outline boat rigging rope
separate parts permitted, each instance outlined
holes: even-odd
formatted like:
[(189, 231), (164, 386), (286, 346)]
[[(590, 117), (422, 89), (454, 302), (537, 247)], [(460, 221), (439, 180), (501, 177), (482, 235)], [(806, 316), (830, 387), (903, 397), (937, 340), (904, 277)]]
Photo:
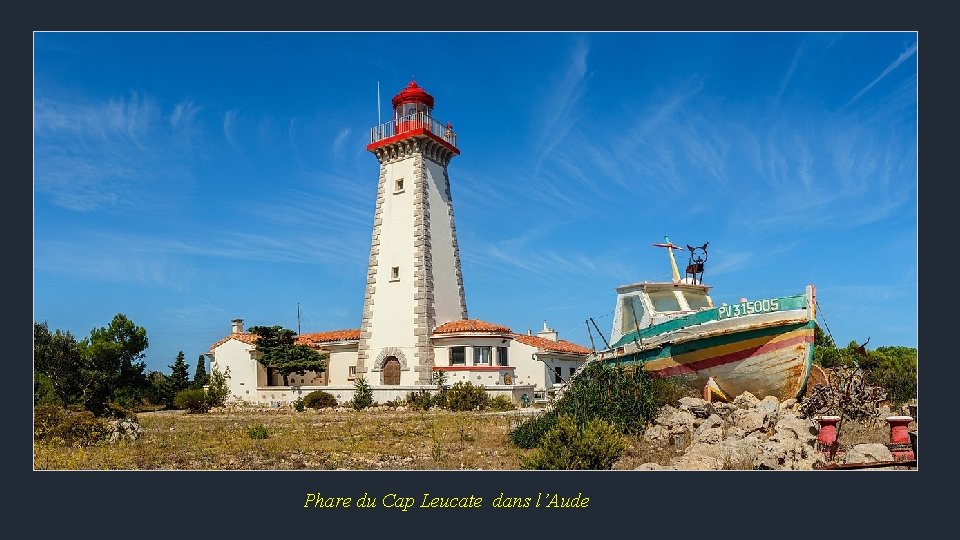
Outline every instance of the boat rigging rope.
[(819, 298), (815, 304), (816, 312), (822, 319), (824, 328), (826, 330), (827, 334), (834, 343), (834, 346), (836, 346), (836, 341), (833, 336), (825, 317), (822, 311), (822, 302)]

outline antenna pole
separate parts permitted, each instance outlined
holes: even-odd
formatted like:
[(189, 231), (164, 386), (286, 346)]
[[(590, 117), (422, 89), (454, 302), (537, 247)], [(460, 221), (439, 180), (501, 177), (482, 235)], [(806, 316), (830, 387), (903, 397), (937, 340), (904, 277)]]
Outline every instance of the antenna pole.
[(640, 338), (640, 322), (637, 316), (634, 303), (635, 296), (634, 298), (631, 298), (630, 304), (633, 315), (635, 326), (635, 332), (636, 334), (634, 340), (635, 343), (639, 348), (642, 344)]
[(593, 323), (594, 327), (603, 341), (607, 348), (608, 350), (610, 347), (609, 343), (597, 326), (597, 325), (593, 318), (592, 317), (588, 320)]
[(592, 336), (592, 332), (590, 328), (589, 321), (585, 319), (585, 324), (587, 328), (589, 337), (591, 343), (591, 347), (594, 353), (596, 353), (596, 347)]
[(380, 83), (378, 80), (377, 85), (377, 99), (378, 121), (378, 127), (381, 123), (381, 117), (380, 100), (381, 102), (380, 93)]
[(667, 248), (672, 270), (672, 278), (674, 283), (679, 283), (680, 281), (679, 273), (674, 256), (672, 249), (676, 247), (669, 240), (668, 236), (664, 235), (665, 243), (661, 244), (652, 244), (656, 247), (662, 247)]
[(301, 332), (300, 313), (300, 302), (298, 302), (297, 305), (297, 320), (298, 326), (297, 332), (298, 336)]

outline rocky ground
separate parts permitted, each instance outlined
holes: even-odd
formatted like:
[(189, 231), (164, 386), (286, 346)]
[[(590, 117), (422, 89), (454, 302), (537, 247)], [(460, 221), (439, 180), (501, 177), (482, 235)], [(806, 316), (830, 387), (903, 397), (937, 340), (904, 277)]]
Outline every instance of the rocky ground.
[[(871, 438), (880, 440), (849, 445), (831, 460), (818, 448), (817, 439), (818, 427), (815, 421), (804, 416), (796, 400), (790, 399), (781, 403), (773, 396), (759, 398), (745, 392), (730, 403), (709, 403), (702, 399), (687, 397), (681, 399), (677, 407), (665, 406), (642, 436), (642, 441), (652, 447), (661, 449), (662, 460), (643, 463), (636, 469), (645, 470), (771, 470), (811, 470), (830, 463), (862, 463), (892, 461), (893, 457), (886, 445), (883, 417), (890, 414), (890, 409), (879, 409), (868, 431)], [(858, 437), (853, 436), (847, 439), (854, 443)]]

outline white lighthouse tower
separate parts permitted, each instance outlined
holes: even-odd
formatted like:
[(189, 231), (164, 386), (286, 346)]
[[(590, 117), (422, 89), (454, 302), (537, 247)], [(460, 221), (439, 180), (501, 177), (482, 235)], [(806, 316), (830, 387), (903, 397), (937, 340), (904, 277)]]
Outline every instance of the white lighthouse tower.
[(374, 385), (431, 384), (434, 353), (431, 337), (434, 328), (443, 323), (467, 318), (467, 314), (447, 167), (452, 157), (459, 154), (451, 124), (444, 125), (432, 117), (434, 98), (413, 81), (392, 99), (394, 110), (393, 120), (372, 129), (368, 150), (376, 156), (380, 164), (378, 187), (356, 370)]

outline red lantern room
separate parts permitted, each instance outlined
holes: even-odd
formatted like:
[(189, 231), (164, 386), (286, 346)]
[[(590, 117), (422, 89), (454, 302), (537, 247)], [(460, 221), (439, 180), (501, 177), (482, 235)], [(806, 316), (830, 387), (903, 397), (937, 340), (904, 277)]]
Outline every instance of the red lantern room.
[(367, 148), (370, 151), (406, 139), (414, 137), (427, 137), (432, 139), (451, 150), (456, 156), (460, 153), (456, 146), (456, 135), (450, 122), (444, 124), (432, 117), (434, 98), (412, 80), (408, 85), (392, 98), (392, 104), (394, 108), (394, 117), (392, 121), (382, 124), (371, 129), (371, 141)]

